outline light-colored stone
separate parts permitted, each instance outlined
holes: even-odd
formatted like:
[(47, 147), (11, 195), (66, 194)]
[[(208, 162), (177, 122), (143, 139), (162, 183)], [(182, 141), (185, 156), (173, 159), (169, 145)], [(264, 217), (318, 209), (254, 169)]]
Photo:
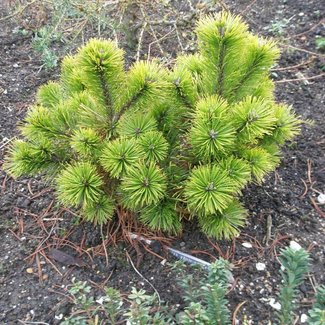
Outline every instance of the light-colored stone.
[(281, 305), (278, 301), (277, 303), (274, 298), (270, 298), (269, 303), (270, 306), (275, 309), (279, 311), (280, 309), (281, 311)]
[(243, 242), (242, 245), (243, 246), (247, 248), (252, 248), (252, 244), (248, 242)]
[(317, 199), (320, 204), (325, 204), (325, 194), (322, 193), (318, 195)]
[(301, 314), (301, 315), (300, 319), (301, 323), (306, 323), (307, 322), (308, 316), (305, 314)]
[(300, 244), (295, 241), (290, 241), (290, 248), (294, 250), (300, 250), (302, 248)]
[(266, 264), (264, 263), (259, 262), (257, 263), (256, 264), (256, 269), (259, 271), (264, 271), (266, 268)]

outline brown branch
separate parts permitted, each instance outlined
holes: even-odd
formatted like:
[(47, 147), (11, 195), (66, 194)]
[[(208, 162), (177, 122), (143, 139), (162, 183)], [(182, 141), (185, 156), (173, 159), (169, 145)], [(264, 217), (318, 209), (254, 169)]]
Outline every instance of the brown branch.
[(250, 1), (252, 2), (248, 4), (245, 9), (240, 12), (240, 15), (245, 15), (250, 8), (255, 4), (257, 0), (252, 0), (254, 1)]
[(236, 309), (234, 311), (232, 321), (232, 325), (236, 325), (237, 324), (236, 319), (236, 317), (240, 309), (246, 302), (247, 301), (245, 301), (241, 302), (241, 303), (237, 305)]
[(314, 56), (325, 57), (325, 55), (323, 54), (317, 53), (303, 49), (287, 44), (280, 43), (281, 46), (294, 49), (295, 50), (309, 54), (314, 55)]
[(310, 60), (304, 61), (296, 65), (291, 66), (287, 67), (279, 68), (270, 69), (270, 71), (280, 71), (291, 70), (308, 64), (312, 62), (316, 58), (312, 57)]
[(321, 217), (325, 218), (325, 214), (318, 206), (315, 201), (311, 196), (310, 199), (315, 209)]
[(324, 23), (325, 21), (324, 19), (321, 19), (318, 23), (312, 26), (311, 28), (306, 31), (302, 32), (298, 34), (292, 35), (294, 36), (290, 36), (287, 38), (284, 39), (287, 40), (301, 36), (302, 36), (310, 32), (320, 25)]
[(281, 83), (292, 82), (308, 80), (312, 80), (320, 78), (323, 78), (321, 77), (325, 76), (325, 73), (321, 73), (321, 74), (310, 77), (299, 78), (289, 79), (285, 79), (277, 81), (274, 82), (277, 83)]

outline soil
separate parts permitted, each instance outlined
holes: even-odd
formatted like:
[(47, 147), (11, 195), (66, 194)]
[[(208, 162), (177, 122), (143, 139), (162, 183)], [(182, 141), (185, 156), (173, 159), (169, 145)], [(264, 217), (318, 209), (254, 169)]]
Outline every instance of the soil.
[[(233, 311), (240, 302), (247, 301), (236, 316), (239, 321), (246, 314), (250, 324), (266, 324), (274, 319), (274, 310), (269, 303), (270, 298), (276, 298), (280, 282), (277, 252), (293, 240), (310, 251), (312, 265), (309, 278), (299, 289), (299, 304), (296, 324), (300, 324), (300, 315), (306, 313), (312, 302), (314, 287), (325, 283), (324, 263), (325, 259), (325, 219), (324, 206), (318, 203), (317, 196), (325, 191), (324, 149), (325, 145), (324, 106), (324, 78), (302, 79), (320, 75), (324, 69), (325, 59), (316, 47), (315, 38), (324, 35), (324, 26), (319, 24), (323, 10), (322, 1), (283, 0), (237, 1), (224, 0), (224, 4), (233, 12), (243, 14), (253, 31), (265, 36), (277, 36), (282, 47), (282, 57), (272, 73), (276, 86), (275, 90), (277, 99), (292, 105), (297, 113), (304, 119), (314, 121), (303, 125), (301, 134), (283, 150), (283, 160), (277, 170), (266, 178), (262, 186), (250, 185), (244, 192), (243, 201), (251, 216), (240, 236), (231, 242), (221, 241), (208, 241), (194, 223), (187, 223), (181, 236), (171, 239), (171, 246), (211, 262), (220, 255), (229, 259), (234, 266), (233, 273), (237, 284), (229, 294), (230, 305)], [(100, 229), (84, 223), (75, 224), (75, 215), (56, 206), (52, 190), (38, 178), (11, 179), (1, 169), (0, 178), (1, 189), (0, 208), (0, 324), (26, 324), (30, 321), (56, 324), (60, 322), (59, 318), (70, 314), (72, 306), (66, 295), (73, 278), (89, 282), (92, 287), (92, 294), (99, 297), (103, 283), (128, 293), (132, 286), (143, 288), (152, 293), (152, 288), (138, 275), (127, 257), (126, 251), (144, 278), (148, 279), (160, 294), (162, 299), (175, 306), (182, 306), (181, 293), (170, 265), (174, 258), (158, 251), (168, 262), (164, 263), (140, 244), (137, 249), (122, 241), (107, 248), (108, 262), (104, 255), (96, 254), (101, 248), (102, 237)], [(18, 134), (17, 126), (33, 101), (37, 88), (46, 81), (58, 78), (58, 70), (45, 71), (39, 56), (31, 47), (32, 31), (25, 36), (13, 32), (19, 25), (19, 18), (0, 20), (0, 125), (0, 157), (2, 162), (8, 141)], [(174, 24), (162, 23), (155, 26), (160, 48), (151, 33), (144, 31), (139, 56), (144, 58), (150, 48), (152, 56), (162, 56), (162, 52), (167, 54), (170, 60), (183, 48), (187, 52), (194, 50), (192, 29), (197, 15), (214, 10), (206, 4), (187, 1), (171, 1), (166, 5), (150, 5), (146, 12), (147, 16), (168, 21), (179, 19), (178, 36), (171, 32)], [(139, 44), (130, 44), (130, 36), (123, 30), (120, 34), (120, 46), (127, 50), (127, 61), (131, 62), (136, 56)], [(126, 16), (133, 24), (136, 43), (142, 31), (137, 24), (141, 23), (141, 15), (135, 5)], [(48, 252), (53, 246), (76, 258), (69, 262), (56, 259)], [(3, 17), (9, 14), (7, 5), (1, 2), (0, 11)], [(265, 263), (266, 269), (259, 272), (256, 267), (257, 262)], [(270, 237), (267, 230), (268, 219), (272, 221)], [(31, 256), (41, 246), (46, 257), (39, 253)], [(85, 33), (85, 40), (95, 34), (90, 30)], [(283, 31), (279, 26), (284, 23)], [(308, 62), (295, 68), (302, 62)]]

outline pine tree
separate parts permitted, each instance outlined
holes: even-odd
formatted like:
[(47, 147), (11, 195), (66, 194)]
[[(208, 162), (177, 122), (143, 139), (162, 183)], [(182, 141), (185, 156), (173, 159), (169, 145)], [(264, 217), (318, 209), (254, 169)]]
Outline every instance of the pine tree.
[(136, 62), (127, 72), (124, 67), (123, 53), (112, 41), (92, 39), (73, 56), (68, 56), (62, 61), (61, 76), (59, 82), (50, 82), (39, 89), (36, 104), (30, 108), (20, 131), (24, 138), (15, 141), (10, 148), (4, 168), (14, 177), (42, 174), (52, 183), (62, 204), (76, 208), (85, 219), (102, 225), (113, 217), (117, 204), (129, 210), (151, 229), (177, 233), (182, 230), (181, 218), (197, 217), (202, 230), (208, 235), (218, 238), (229, 238), (239, 233), (239, 227), (244, 225), (247, 213), (238, 200), (243, 188), (251, 181), (261, 183), (265, 175), (276, 167), (280, 159), (280, 146), (299, 132), (300, 121), (289, 106), (276, 103), (273, 96), (273, 84), (269, 76), (269, 70), (279, 56), (279, 52), (274, 42), (252, 35), (242, 20), (227, 13), (222, 13), (200, 20), (197, 26), (198, 54), (179, 56), (173, 70), (168, 70), (156, 62)]

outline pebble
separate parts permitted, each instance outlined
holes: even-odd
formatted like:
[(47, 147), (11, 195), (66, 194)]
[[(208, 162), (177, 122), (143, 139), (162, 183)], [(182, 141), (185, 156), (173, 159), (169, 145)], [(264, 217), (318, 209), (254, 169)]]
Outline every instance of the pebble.
[(55, 315), (55, 319), (60, 320), (64, 319), (63, 318), (63, 314), (62, 313), (58, 315)]
[(321, 204), (325, 204), (325, 194), (322, 194), (321, 192), (317, 198), (318, 202)]
[(32, 274), (33, 272), (33, 268), (27, 268), (26, 271), (27, 273)]
[(259, 271), (264, 271), (266, 269), (266, 265), (267, 264), (258, 262), (257, 264), (256, 262), (256, 269)]
[(306, 322), (308, 318), (309, 317), (305, 314), (301, 314), (301, 315), (300, 319), (301, 323), (306, 323)]
[(102, 305), (105, 300), (105, 297), (101, 296), (103, 297), (101, 297), (95, 301), (99, 304)]
[(243, 246), (247, 248), (252, 248), (252, 244), (248, 242), (243, 242), (242, 245)]
[(280, 309), (281, 311), (281, 304), (279, 302), (275, 302), (275, 299), (274, 298), (270, 298), (269, 303), (270, 306), (275, 309), (279, 311)]
[(294, 250), (298, 250), (302, 249), (301, 245), (298, 243), (294, 241), (290, 241), (290, 248)]

